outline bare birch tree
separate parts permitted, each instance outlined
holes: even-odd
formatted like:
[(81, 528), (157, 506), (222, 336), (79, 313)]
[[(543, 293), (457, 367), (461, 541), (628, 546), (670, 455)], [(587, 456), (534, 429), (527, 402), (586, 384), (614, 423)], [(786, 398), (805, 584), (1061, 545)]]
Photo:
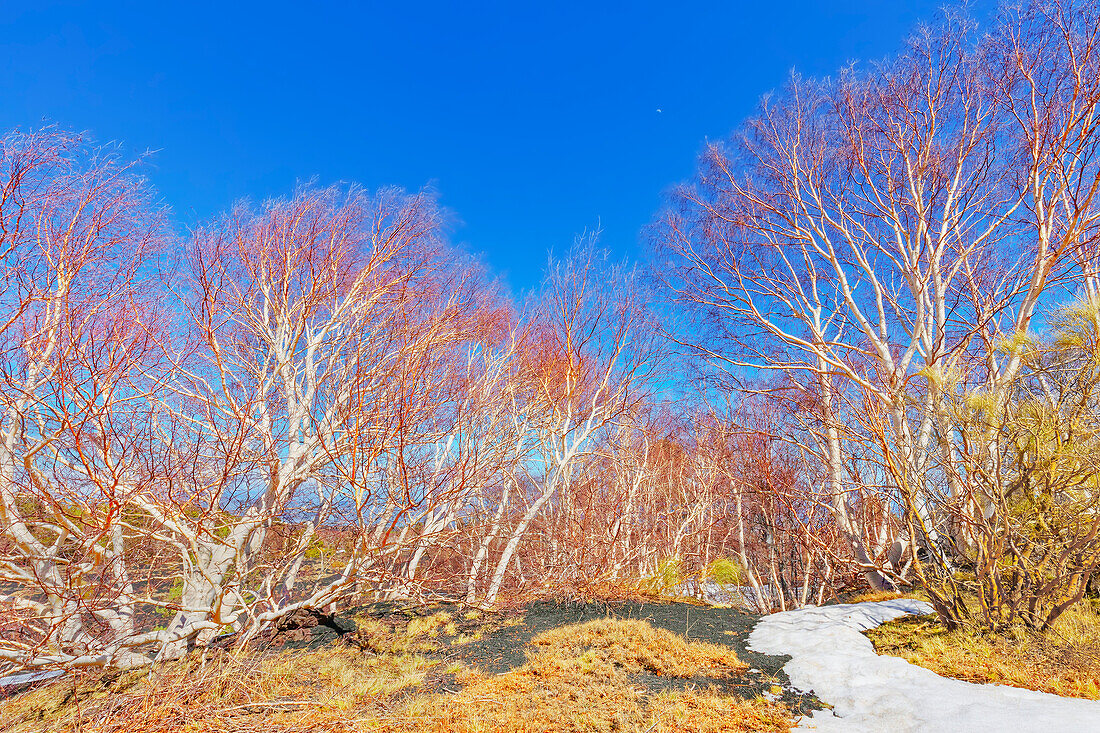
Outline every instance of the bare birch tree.
[(568, 492), (580, 458), (594, 450), (597, 436), (644, 399), (658, 360), (656, 333), (645, 307), (636, 274), (621, 266), (608, 265), (605, 254), (594, 248), (592, 241), (580, 240), (564, 260), (551, 263), (542, 300), (535, 316), (528, 400), (532, 401), (532, 453), (518, 465), (521, 484), (517, 489), (530, 493), (530, 501), (504, 542), (484, 598), (486, 603), (494, 603), (514, 554), (533, 520), (560, 492)]
[(165, 241), (161, 212), (135, 168), (112, 148), (94, 148), (78, 137), (48, 130), (10, 134), (0, 141), (0, 503), (0, 580), (15, 592), (0, 597), (0, 607), (20, 620), (19, 633), (0, 639), (0, 658), (21, 667), (131, 665), (144, 658), (134, 650), (151, 639), (134, 626), (135, 611), (145, 594), (137, 588), (149, 565), (127, 547), (137, 529), (126, 510), (132, 495), (150, 486), (148, 403), (158, 388), (154, 340), (161, 323), (144, 290), (151, 260)]
[(696, 345), (701, 353), (737, 369), (777, 371), (814, 401), (817, 443), (801, 443), (826, 468), (835, 521), (848, 539), (855, 560), (875, 588), (891, 584), (890, 557), (868, 546), (848, 499), (854, 486), (844, 474), (847, 461), (874, 442), (841, 418), (846, 405), (867, 397), (885, 414), (898, 469), (891, 487), (914, 517), (918, 543), (949, 571), (956, 551), (945, 517), (930, 512), (930, 495), (953, 477), (936, 469), (953, 458), (953, 430), (949, 407), (954, 391), (979, 382), (1003, 396), (1020, 365), (1016, 357), (1000, 358), (997, 343), (1027, 331), (1045, 294), (1061, 278), (1095, 224), (1095, 11), (1081, 4), (1051, 3), (1030, 5), (1020, 14), (1001, 17), (997, 33), (978, 37), (967, 19), (949, 14), (941, 26), (919, 30), (901, 57), (868, 71), (846, 70), (837, 80), (814, 82), (795, 77), (782, 95), (765, 99), (760, 112), (729, 144), (709, 147), (696, 185), (682, 189), (662, 231), (681, 268), (673, 283), (680, 297), (713, 315), (724, 341)]

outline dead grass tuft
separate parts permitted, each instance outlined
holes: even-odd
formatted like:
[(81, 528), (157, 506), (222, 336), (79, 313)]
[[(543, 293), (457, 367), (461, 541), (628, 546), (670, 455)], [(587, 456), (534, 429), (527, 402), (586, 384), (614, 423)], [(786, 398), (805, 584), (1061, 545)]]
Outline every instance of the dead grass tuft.
[(536, 636), (531, 643), (538, 651), (558, 657), (581, 657), (592, 653), (601, 660), (631, 672), (644, 672), (675, 677), (707, 676), (711, 677), (728, 676), (748, 668), (729, 647), (689, 641), (667, 630), (655, 628), (643, 621), (603, 619), (555, 629)]
[(636, 730), (642, 721), (644, 711), (639, 702), (644, 690), (630, 686), (628, 678), (609, 665), (593, 660), (564, 660), (543, 656), (516, 670), (499, 675), (471, 680), (462, 691), (454, 695), (438, 695), (410, 700), (397, 718), (391, 721), (394, 730), (466, 733), (498, 731), (513, 731), (517, 733), (561, 731), (584, 731), (603, 732)]
[(893, 591), (871, 591), (854, 597), (846, 602), (850, 603), (871, 602), (877, 602), (893, 600), (905, 597), (905, 594)]
[(1046, 633), (1036, 634), (1023, 629), (1015, 629), (1000, 635), (969, 629), (947, 631), (935, 618), (906, 618), (885, 624), (866, 633), (879, 653), (900, 657), (943, 676), (979, 683), (995, 683), (1073, 697), (1100, 699), (1100, 616), (1089, 602), (1081, 602), (1063, 614)]
[(454, 636), (458, 630), (451, 614), (442, 611), (427, 616), (410, 618), (404, 625), (390, 625), (380, 619), (365, 615), (355, 617), (357, 628), (356, 638), (363, 647), (379, 654), (404, 654), (420, 652), (430, 652), (440, 647), (438, 640), (442, 637)]
[(135, 731), (207, 731), (217, 733), (255, 729), (255, 715), (264, 717), (265, 733), (299, 730), (334, 731), (357, 730), (349, 713), (419, 686), (437, 662), (413, 655), (370, 656), (346, 646), (313, 651), (286, 651), (276, 655), (236, 659), (227, 654), (209, 655), (205, 661), (196, 657), (164, 665), (147, 674), (135, 674), (51, 686), (16, 697), (0, 705), (0, 731), (83, 731), (98, 733), (131, 733)]
[(349, 709), (369, 699), (383, 699), (421, 685), (428, 671), (440, 663), (416, 654), (401, 653), (379, 656), (365, 655), (351, 648), (336, 647), (309, 652), (285, 652), (262, 662), (258, 676), (263, 684), (263, 692), (269, 698), (292, 697), (299, 698), (307, 696), (322, 701), (325, 705), (342, 709)]
[(694, 692), (668, 692), (656, 695), (650, 703), (647, 721), (651, 726), (651, 733), (668, 733), (688, 731), (695, 733), (736, 733), (742, 731), (751, 731), (755, 733), (785, 733), (790, 730), (791, 722), (785, 709), (762, 699), (747, 701)]
[(400, 614), (392, 614), (381, 618), (367, 614), (354, 616), (358, 631), (350, 641), (376, 654), (420, 654), (436, 652), (446, 647), (452, 647), (481, 639), (484, 633), (516, 624), (522, 623), (522, 619), (503, 614), (472, 610), (456, 616), (446, 611), (438, 611), (429, 615), (407, 617)]

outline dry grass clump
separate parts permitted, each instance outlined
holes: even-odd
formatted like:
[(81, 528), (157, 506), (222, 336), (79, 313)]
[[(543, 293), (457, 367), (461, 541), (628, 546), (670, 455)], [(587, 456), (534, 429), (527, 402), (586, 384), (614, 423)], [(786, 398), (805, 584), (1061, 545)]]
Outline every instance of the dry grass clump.
[(389, 723), (388, 730), (442, 733), (489, 733), (493, 732), (538, 733), (588, 731), (595, 733), (637, 730), (644, 719), (644, 710), (640, 702), (644, 689), (630, 686), (628, 678), (609, 665), (587, 660), (565, 660), (543, 657), (510, 672), (473, 680), (458, 694), (428, 696), (412, 699)]
[(288, 651), (263, 661), (258, 675), (264, 695), (270, 699), (289, 696), (299, 698), (307, 696), (330, 707), (349, 709), (368, 699), (386, 698), (420, 685), (429, 671), (440, 663), (419, 655), (402, 653), (378, 656), (367, 655), (347, 647), (336, 647), (307, 652)]
[(439, 611), (429, 615), (397, 619), (391, 617), (384, 619), (364, 614), (355, 617), (357, 629), (353, 642), (368, 650), (378, 654), (401, 654), (428, 653), (478, 640), (488, 631), (522, 623), (520, 618), (503, 616), (498, 614), (472, 610), (457, 616), (445, 611)]
[[(629, 578), (613, 580), (598, 579), (578, 579), (557, 583), (551, 586), (528, 588), (518, 588), (501, 592), (491, 607), (493, 610), (508, 612), (519, 610), (538, 602), (550, 602), (558, 604), (627, 603), (650, 603), (662, 601), (661, 596), (645, 588), (638, 578)], [(679, 602), (687, 599), (677, 598)]]
[(536, 636), (531, 643), (538, 651), (558, 657), (571, 658), (591, 654), (603, 661), (622, 668), (629, 672), (644, 672), (675, 677), (707, 676), (712, 677), (727, 676), (748, 668), (729, 647), (697, 642), (690, 642), (667, 630), (655, 628), (643, 621), (603, 619), (555, 629)]
[(650, 701), (647, 722), (650, 726), (649, 733), (668, 733), (690, 731), (694, 733), (738, 733), (746, 730), (755, 733), (787, 733), (791, 728), (791, 721), (788, 713), (783, 707), (759, 698), (749, 701), (717, 696), (712, 694), (688, 691), (660, 693)]
[(1100, 699), (1100, 616), (1090, 603), (1083, 601), (1064, 613), (1046, 633), (1038, 634), (1017, 628), (1002, 636), (970, 629), (947, 631), (937, 620), (928, 618), (907, 618), (888, 623), (866, 633), (879, 653), (900, 657), (943, 676), (978, 683), (995, 683), (1073, 697)]
[(438, 639), (442, 636), (454, 636), (458, 630), (451, 614), (441, 611), (428, 616), (410, 618), (405, 626), (391, 626), (376, 618), (367, 615), (355, 616), (358, 641), (366, 648), (377, 653), (396, 654), (433, 651), (439, 647)]

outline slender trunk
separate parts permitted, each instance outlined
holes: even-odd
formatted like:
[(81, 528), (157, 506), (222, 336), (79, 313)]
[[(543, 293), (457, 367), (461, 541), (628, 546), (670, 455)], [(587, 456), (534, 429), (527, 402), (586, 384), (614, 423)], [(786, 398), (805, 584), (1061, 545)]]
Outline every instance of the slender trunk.
[(409, 582), (414, 581), (416, 571), (426, 551), (435, 541), (435, 537), (453, 521), (455, 514), (455, 509), (452, 503), (441, 518), (432, 520), (425, 528), (406, 570), (406, 577)]
[(280, 604), (285, 604), (289, 603), (301, 564), (317, 529), (327, 515), (335, 492), (330, 492), (321, 502), (313, 518), (307, 522), (306, 527), (298, 543), (298, 549), (277, 595), (277, 599)]
[(554, 480), (544, 492), (529, 508), (513, 531), (505, 547), (494, 571), (485, 599), (486, 604), (493, 604), (498, 594), (511, 559), (531, 522), (541, 509), (550, 499), (556, 491), (558, 481)]
[(819, 365), (820, 371), (820, 385), (826, 436), (826, 463), (828, 474), (830, 505), (839, 529), (845, 537), (862, 572), (869, 585), (875, 590), (893, 589), (893, 585), (876, 567), (875, 563), (868, 553), (862, 538), (862, 534), (851, 518), (848, 510), (843, 478), (843, 457), (840, 437), (833, 414), (833, 395), (831, 378), (826, 372), (828, 365), (822, 361)]
[(758, 609), (762, 612), (768, 612), (766, 600), (760, 584), (753, 569), (746, 550), (745, 524), (742, 503), (742, 493), (739, 489), (736, 494), (736, 507), (739, 537), (739, 548), (738, 552), (741, 565), (744, 570), (745, 576), (755, 595), (754, 601)]
[(482, 540), (472, 563), (467, 582), (466, 605), (473, 605), (476, 598), (476, 584), (481, 568), (487, 557), (491, 544), (498, 534), (502, 519), (507, 507), (511, 486), (510, 482), (504, 487), (499, 505), (494, 515), (489, 532)]

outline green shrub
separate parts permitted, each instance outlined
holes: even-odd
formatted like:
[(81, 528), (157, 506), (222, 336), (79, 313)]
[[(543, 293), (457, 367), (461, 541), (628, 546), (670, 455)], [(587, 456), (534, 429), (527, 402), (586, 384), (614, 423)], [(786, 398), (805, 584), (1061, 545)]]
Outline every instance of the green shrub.
[(677, 556), (659, 561), (655, 573), (643, 579), (642, 585), (644, 589), (657, 594), (668, 594), (682, 583), (682, 562)]
[(315, 560), (320, 559), (327, 549), (324, 542), (321, 539), (314, 537), (308, 546), (304, 554), (304, 558), (308, 560)]
[(720, 585), (742, 585), (742, 579), (743, 575), (742, 570), (738, 563), (734, 560), (729, 558), (717, 558), (710, 563), (706, 570), (706, 578)]

